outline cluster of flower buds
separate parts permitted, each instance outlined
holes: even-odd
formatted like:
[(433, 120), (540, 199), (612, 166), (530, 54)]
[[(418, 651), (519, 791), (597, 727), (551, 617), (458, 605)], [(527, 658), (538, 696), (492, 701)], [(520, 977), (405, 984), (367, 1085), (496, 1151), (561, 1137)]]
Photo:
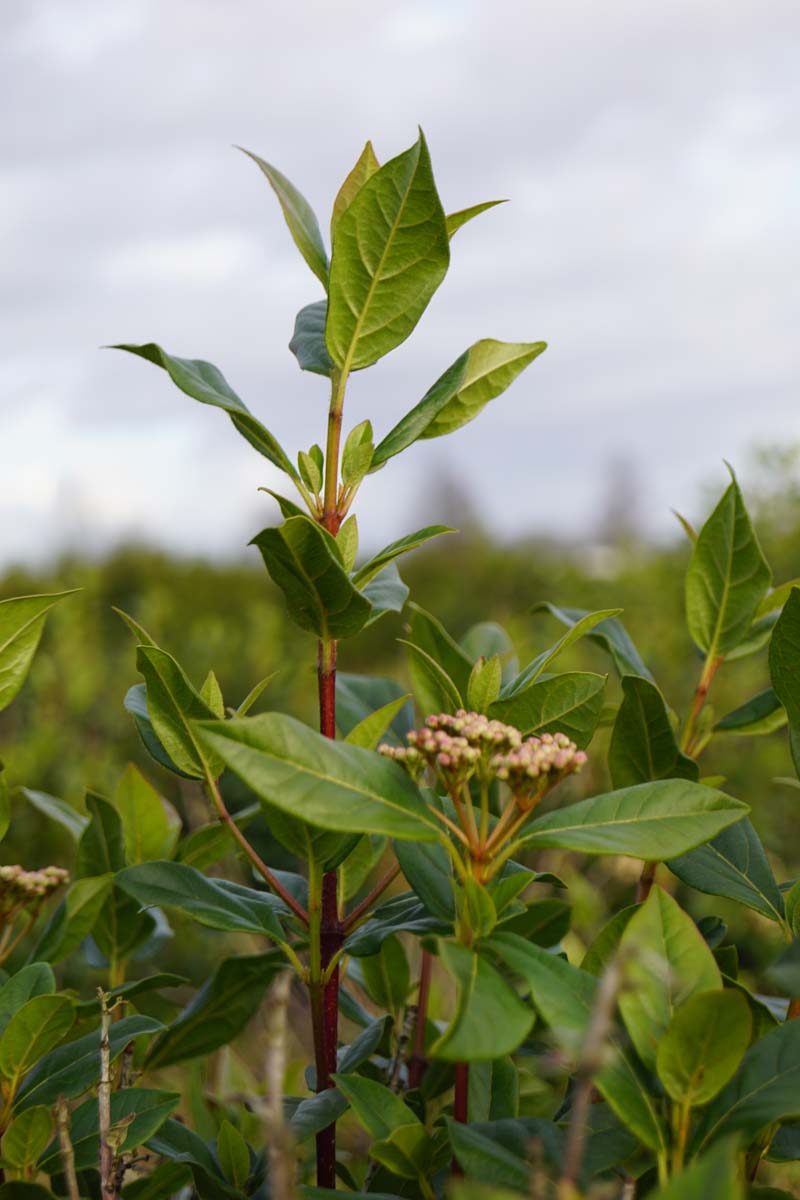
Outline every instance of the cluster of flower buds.
[(0, 913), (7, 915), (20, 908), (39, 903), (65, 883), (69, 877), (68, 872), (60, 867), (49, 866), (42, 869), (29, 871), (24, 869), (19, 865), (0, 866)]
[(532, 807), (544, 793), (568, 775), (578, 772), (587, 761), (587, 755), (577, 747), (564, 733), (547, 733), (527, 738), (516, 748), (507, 753), (496, 755), (492, 760), (491, 765), (496, 778), (507, 784), (521, 808)]
[(489, 783), (494, 778), (506, 782), (520, 806), (531, 805), (565, 776), (579, 771), (587, 757), (563, 733), (546, 734), (524, 738), (518, 729), (478, 713), (460, 710), (453, 714), (438, 714), (427, 717), (424, 728), (406, 734), (407, 748), (380, 745), (379, 752), (401, 764), (416, 780), (427, 766), (433, 770), (448, 789), (460, 786), (476, 774)]

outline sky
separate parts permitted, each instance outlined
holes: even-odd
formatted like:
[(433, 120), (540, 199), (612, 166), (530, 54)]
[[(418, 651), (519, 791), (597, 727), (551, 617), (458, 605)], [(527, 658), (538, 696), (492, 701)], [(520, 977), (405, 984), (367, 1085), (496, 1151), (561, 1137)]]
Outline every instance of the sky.
[(287, 347), (296, 310), (321, 296), (320, 286), (296, 251), (266, 180), (235, 145), (253, 150), (286, 173), (314, 206), (324, 230), (338, 185), (370, 137), (382, 162), (409, 146), (423, 126), (446, 211), (502, 196), (510, 200), (458, 232), (447, 277), (408, 342), (352, 382), (345, 423), (369, 417), (380, 437), (478, 337), (549, 342), (549, 349), (475, 422), (449, 438), (420, 443), (366, 482), (357, 503), (363, 545), (372, 546), (435, 520), (437, 478), (467, 492), (480, 519), (503, 538), (544, 531), (576, 540), (595, 537), (616, 468), (636, 479), (641, 528), (655, 537), (672, 532), (671, 506), (695, 516), (708, 484), (725, 487), (724, 458), (746, 473), (751, 446), (800, 441), (798, 314), (800, 10), (795, 0), (423, 0), (292, 0), (3, 0), (0, 35), (0, 562), (40, 561), (68, 546), (99, 553), (126, 539), (144, 539), (187, 554), (239, 555), (251, 536), (278, 516), (259, 486), (283, 487), (277, 471), (240, 438), (223, 414), (186, 398), (155, 366), (102, 347), (110, 343), (157, 341), (173, 354), (210, 360), (289, 450), (324, 439), (327, 381), (299, 371)]

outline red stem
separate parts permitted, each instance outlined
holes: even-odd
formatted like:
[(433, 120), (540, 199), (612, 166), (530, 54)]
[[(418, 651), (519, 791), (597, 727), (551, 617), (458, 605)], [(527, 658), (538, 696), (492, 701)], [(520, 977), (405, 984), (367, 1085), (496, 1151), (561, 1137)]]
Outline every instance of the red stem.
[(408, 1078), (409, 1088), (419, 1088), (428, 1065), (425, 1055), (425, 1033), (432, 967), (432, 956), (430, 952), (423, 951), (421, 960), (417, 1011), (414, 1035), (413, 1050), (408, 1062)]
[[(330, 1076), (336, 1071), (338, 1038), (339, 972), (337, 963), (323, 987), (321, 1019), (314, 1031), (317, 1042), (317, 1091), (321, 1092), (332, 1085)], [(323, 977), (336, 954), (340, 951), (344, 938), (344, 930), (338, 913), (337, 875), (334, 870), (324, 873), (322, 885), (320, 943), (320, 954)], [(320, 723), (320, 730), (323, 735), (333, 739), (336, 731), (335, 718), (336, 643), (329, 644), (327, 658), (320, 642), (318, 674)], [(336, 1126), (333, 1124), (316, 1135), (317, 1185), (331, 1190), (336, 1188)]]
[[(469, 1075), (469, 1064), (465, 1062), (455, 1063), (454, 1072), (454, 1120), (465, 1125), (468, 1121)], [(457, 1176), (463, 1176), (463, 1171), (456, 1159), (452, 1159), (452, 1173)]]
[(637, 887), (636, 900), (637, 904), (642, 903), (648, 898), (654, 882), (657, 865), (657, 862), (645, 862)]

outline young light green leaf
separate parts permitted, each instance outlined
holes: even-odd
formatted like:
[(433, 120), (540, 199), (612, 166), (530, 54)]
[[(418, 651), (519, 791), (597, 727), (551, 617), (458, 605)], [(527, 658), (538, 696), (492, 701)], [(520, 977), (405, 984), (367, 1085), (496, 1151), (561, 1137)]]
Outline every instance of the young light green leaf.
[(526, 845), (567, 849), (597, 854), (624, 854), (650, 861), (661, 861), (673, 858), (712, 838), (747, 814), (749, 806), (716, 790), (691, 781), (676, 779), (643, 784), (598, 796), (550, 813), (533, 822), (522, 840)]
[(432, 539), (443, 534), (458, 532), (449, 526), (435, 525), (426, 527), (406, 536), (388, 545), (375, 555), (354, 574), (353, 581), (358, 587), (362, 588), (384, 569), (388, 564), (402, 555), (416, 549)]
[(148, 707), (146, 684), (135, 684), (126, 693), (123, 703), (125, 710), (131, 714), (138, 734), (143, 745), (152, 759), (170, 772), (184, 778), (196, 778), (196, 775), (190, 774), (180, 769), (167, 752), (155, 732)]
[(549, 668), (560, 654), (596, 627), (623, 610), (620, 609), (609, 609), (587, 614), (574, 623), (556, 644), (539, 655), (502, 690), (501, 699), (507, 699), (513, 697), (529, 687)]
[(244, 153), (253, 160), (264, 174), (278, 199), (293, 240), (311, 269), (326, 289), (328, 285), (328, 258), (315, 214), (308, 202), (291, 182), (271, 164), (253, 153), (242, 148)]
[(193, 868), (182, 863), (165, 861), (145, 863), (127, 868), (116, 875), (115, 883), (145, 908), (158, 906), (177, 909), (187, 914), (204, 926), (227, 931), (253, 933), (283, 942), (285, 936), (277, 915), (287, 911), (284, 903), (268, 893), (222, 879), (209, 878)]
[(448, 236), (450, 240), (460, 228), (480, 214), (494, 207), (507, 202), (506, 200), (494, 200), (477, 204), (447, 215), (446, 222)]
[(364, 420), (351, 429), (344, 443), (341, 460), (341, 478), (346, 487), (355, 488), (359, 485), (368, 472), (374, 449), (372, 426), (369, 420)]
[(655, 684), (641, 676), (627, 675), (622, 678), (623, 700), (618, 710), (611, 737), (608, 754), (608, 764), (615, 789), (650, 781), (668, 778), (683, 778), (696, 781), (699, 777), (698, 765), (680, 750), (663, 696)]
[(475, 343), (456, 360), (431, 387), (422, 399), (379, 443), (372, 460), (371, 472), (418, 440), (438, 437), (455, 431), (475, 418), (489, 402), (504, 392), (524, 369), (546, 349), (546, 342), (522, 343), (507, 343), (487, 338)]
[(656, 1066), (659, 1078), (673, 1101), (693, 1107), (704, 1105), (711, 1100), (732, 1077), (750, 1043), (752, 1023), (749, 1007), (741, 994), (731, 990), (697, 993), (679, 1006), (657, 1047)]
[(375, 171), (357, 193), (338, 219), (330, 277), (326, 340), (331, 359), (344, 374), (368, 366), (391, 351), (409, 336), (446, 273), (450, 258), (445, 216), (435, 186), (427, 147), (421, 132), (416, 144)]
[(289, 348), (296, 358), (300, 369), (329, 378), (333, 369), (333, 363), (328, 352), (325, 340), (325, 329), (327, 314), (327, 300), (320, 300), (304, 306), (297, 314), (292, 338), (289, 343)]
[(56, 990), (56, 982), (51, 966), (46, 962), (38, 961), (28, 964), (12, 975), (0, 987), (0, 1034), (5, 1029), (12, 1016), (33, 996), (54, 994)]
[(213, 670), (209, 671), (199, 691), (201, 697), (216, 716), (222, 719), (225, 714), (225, 707), (224, 700), (219, 682)]
[(570, 672), (538, 679), (526, 688), (507, 699), (500, 698), (490, 706), (489, 716), (513, 725), (527, 734), (550, 732), (564, 732), (581, 749), (589, 744), (600, 720), (607, 677), (594, 674)]
[(249, 411), (244, 403), (231, 388), (219, 370), (212, 364), (202, 360), (191, 360), (170, 355), (154, 342), (142, 345), (122, 344), (110, 347), (132, 353), (166, 370), (175, 385), (186, 394), (200, 402), (221, 408), (228, 413), (235, 428), (256, 450), (293, 479), (297, 480), (297, 471), (277, 440)]
[(800, 775), (800, 588), (792, 588), (788, 599), (774, 628), (770, 644), (769, 659), (770, 673), (775, 694), (783, 705), (787, 715), (790, 734), (790, 744), (797, 774)]
[(33, 1167), (50, 1142), (53, 1121), (51, 1111), (46, 1106), (34, 1106), (19, 1114), (8, 1127), (2, 1137), (2, 1159), (16, 1170), (26, 1174), (29, 1169)]
[[(598, 645), (609, 654), (620, 676), (631, 674), (640, 676), (652, 681), (652, 676), (643, 661), (623, 624), (615, 617), (607, 617), (583, 633), (588, 640)], [(561, 607), (545, 601), (533, 605), (530, 612), (546, 611), (568, 628), (573, 628), (591, 614), (585, 610)]]
[(784, 917), (784, 902), (762, 844), (750, 820), (746, 817), (723, 831), (711, 841), (667, 862), (671, 871), (685, 884), (707, 894), (722, 896), (744, 905), (780, 924)]
[[(375, 712), (404, 695), (403, 687), (391, 679), (374, 676), (363, 676), (337, 671), (336, 688), (337, 724), (341, 733), (346, 736), (358, 725)], [(406, 734), (413, 727), (414, 717), (412, 706), (408, 701), (399, 711), (386, 733), (386, 739), (396, 745), (401, 744)]]
[(316, 463), (306, 451), (298, 451), (298, 467), (301, 479), (312, 495), (316, 495), (321, 491), (323, 483), (322, 475)]
[(712, 661), (735, 650), (748, 632), (771, 581), (771, 574), (750, 521), (738, 484), (734, 477), (719, 503), (700, 531), (695, 545), (686, 579), (686, 614), (690, 634), (698, 647)]
[(351, 572), (354, 566), (358, 551), (359, 540), (357, 518), (355, 514), (351, 514), (343, 523), (338, 532), (336, 540), (339, 546), (345, 570)]
[(13, 598), (0, 601), (0, 712), (8, 706), (22, 687), (40, 640), (47, 615), (54, 605), (67, 596), (74, 594), (74, 590), (60, 593)]
[(670, 509), (673, 514), (691, 543), (695, 544), (697, 540), (697, 532), (689, 521), (681, 513), (674, 509)]
[(784, 726), (787, 721), (786, 711), (772, 688), (767, 688), (719, 720), (714, 726), (714, 731), (747, 736), (767, 735)]
[(336, 227), (342, 214), (349, 206), (356, 195), (367, 181), (378, 170), (380, 165), (375, 154), (371, 141), (367, 141), (356, 163), (347, 176), (341, 186), (333, 204), (330, 227), (331, 241), (333, 242)]
[(260, 551), (270, 576), (284, 593), (292, 619), (302, 628), (322, 638), (346, 638), (358, 632), (364, 625), (371, 612), (371, 604), (354, 585), (344, 567), (336, 541), (314, 521), (304, 516), (288, 518), (281, 527), (264, 529), (252, 542)]
[(778, 1026), (754, 1043), (746, 1053), (737, 1073), (704, 1112), (693, 1141), (692, 1150), (698, 1154), (721, 1137), (737, 1133), (748, 1140), (767, 1127), (779, 1121), (800, 1116), (800, 1021), (794, 1020)]
[(455, 1012), (449, 1025), (430, 1050), (431, 1057), (455, 1062), (461, 1061), (491, 1060), (516, 1051), (533, 1026), (533, 1014), (488, 960), (474, 950), (452, 942), (440, 941), (439, 950), (443, 964), (456, 981), (457, 995)]
[(756, 623), (766, 617), (783, 609), (793, 589), (800, 589), (800, 577), (786, 582), (769, 591), (757, 608), (754, 619)]
[(696, 993), (721, 989), (722, 983), (719, 971), (712, 954), (693, 921), (666, 892), (655, 886), (647, 899), (630, 919), (620, 941), (619, 954), (624, 965), (626, 984), (619, 997), (619, 1009), (639, 1057), (651, 1069), (655, 1067), (657, 1049), (677, 1009)]
[(479, 658), (474, 665), (468, 681), (466, 698), (468, 710), (487, 713), (492, 704), (498, 697), (502, 683), (502, 664), (499, 656), (495, 655), (488, 659)]
[(424, 841), (436, 840), (438, 830), (413, 782), (396, 764), (373, 752), (326, 738), (287, 715), (273, 713), (222, 722), (205, 722), (195, 727), (202, 743), (240, 777), (268, 805), (312, 825), (343, 832), (373, 833)]
[[(113, 799), (113, 804), (119, 814), (122, 823), (127, 863), (132, 864), (172, 857), (181, 831), (181, 818), (171, 804), (160, 796), (133, 764), (128, 764), (117, 786)], [(216, 704), (208, 704), (218, 714)], [(213, 697), (204, 697), (208, 703)]]
[(345, 739), (347, 743), (371, 750), (376, 749), (397, 716), (407, 703), (410, 698), (410, 694), (403, 694), (367, 716), (349, 731)]
[(222, 769), (218, 761), (204, 752), (196, 739), (192, 722), (213, 718), (215, 714), (198, 693), (176, 660), (163, 650), (149, 646), (139, 646), (137, 650), (137, 668), (144, 677), (147, 690), (147, 705), (154, 732), (171, 760), (190, 778), (204, 778), (206, 767), (216, 777)]
[(267, 687), (278, 674), (277, 671), (271, 673), (255, 685), (235, 711), (235, 715), (242, 717), (246, 715), (253, 707)]
[(25, 1002), (9, 1021), (0, 1037), (0, 1073), (7, 1081), (5, 1093), (13, 1097), (20, 1081), (30, 1069), (62, 1040), (74, 1023), (75, 1015), (73, 1004), (67, 996), (43, 994), (35, 996)]

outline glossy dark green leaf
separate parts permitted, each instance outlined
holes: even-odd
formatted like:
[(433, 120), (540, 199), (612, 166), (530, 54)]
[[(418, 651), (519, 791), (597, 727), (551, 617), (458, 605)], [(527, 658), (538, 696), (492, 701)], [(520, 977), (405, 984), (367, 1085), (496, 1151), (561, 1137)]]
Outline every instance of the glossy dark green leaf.
[(342, 1116), (348, 1107), (348, 1101), (338, 1089), (330, 1088), (322, 1092), (302, 1100), (295, 1109), (288, 1124), (293, 1136), (298, 1142), (315, 1135), (328, 1127)]
[(40, 994), (30, 998), (12, 1015), (0, 1036), (0, 1074), (6, 1081), (4, 1093), (13, 1098), (20, 1081), (35, 1064), (52, 1050), (67, 1035), (75, 1020), (75, 1012), (71, 1000), (64, 995)]
[(510, 1055), (496, 1060), (471, 1064), (469, 1075), (468, 1117), (470, 1124), (479, 1121), (483, 1122), (515, 1119), (519, 1114), (519, 1077), (516, 1065)]
[(405, 1003), (410, 986), (410, 972), (407, 958), (402, 945), (396, 936), (392, 935), (383, 940), (378, 954), (364, 957), (359, 960), (362, 976), (368, 995), (378, 1007), (398, 1013)]
[(250, 1174), (250, 1152), (246, 1142), (240, 1131), (226, 1119), (222, 1123), (217, 1139), (217, 1157), (226, 1180), (237, 1189), (244, 1189)]
[(531, 1167), (524, 1157), (498, 1143), (497, 1139), (482, 1132), (477, 1128), (447, 1119), (447, 1129), (454, 1156), (463, 1172), (470, 1178), (478, 1181), (491, 1188), (509, 1188), (516, 1192), (527, 1192), (530, 1184)]
[(289, 343), (289, 348), (296, 358), (301, 369), (324, 376), (329, 377), (333, 368), (333, 364), (328, 353), (325, 341), (325, 328), (327, 312), (327, 300), (321, 300), (305, 306), (297, 314), (292, 338)]
[(353, 581), (357, 587), (362, 588), (384, 569), (388, 564), (402, 555), (416, 549), (434, 538), (443, 534), (457, 532), (452, 527), (441, 525), (432, 525), (405, 536), (391, 543), (385, 547), (353, 574)]
[(747, 1002), (741, 994), (731, 990), (701, 992), (691, 997), (677, 1008), (657, 1047), (656, 1064), (659, 1078), (674, 1102), (694, 1107), (703, 1105), (711, 1100), (732, 1077), (750, 1043), (752, 1022)]
[(54, 605), (74, 591), (12, 598), (0, 601), (0, 712), (8, 706), (22, 687), (40, 640), (47, 615)]
[[(170, 973), (160, 973), (130, 981), (109, 989), (105, 994), (109, 1003), (117, 999), (131, 1000), (137, 996), (158, 990), (178, 987), (187, 985), (190, 981), (182, 976)], [(90, 999), (76, 1002), (75, 1006), (79, 1017), (83, 1018), (88, 1014), (100, 1014), (100, 998), (96, 996)]]
[(374, 752), (328, 739), (287, 715), (274, 713), (223, 722), (205, 722), (197, 728), (200, 739), (268, 805), (315, 826), (347, 833), (374, 833), (425, 841), (435, 840), (438, 834), (434, 818), (429, 814), (415, 785), (400, 767)]
[[(178, 1093), (135, 1087), (112, 1091), (110, 1103), (111, 1127), (125, 1128), (125, 1132), (121, 1139), (120, 1151), (133, 1150), (155, 1135), (180, 1102), (182, 1096)], [(91, 1098), (72, 1111), (70, 1125), (70, 1138), (74, 1150), (76, 1170), (81, 1171), (96, 1166), (99, 1154), (99, 1115), (97, 1099)], [(53, 1141), (39, 1168), (48, 1173), (57, 1173), (61, 1167), (60, 1151), (57, 1141)]]
[(721, 831), (742, 818), (749, 811), (747, 805), (716, 790), (691, 781), (676, 779), (642, 784), (589, 799), (555, 811), (533, 822), (523, 839), (525, 844), (539, 848), (552, 847), (599, 854), (624, 854), (654, 862), (673, 858), (716, 836)]
[(126, 865), (123, 829), (119, 815), (109, 802), (89, 792), (86, 799), (90, 820), (82, 835), (77, 848), (75, 868), (77, 878), (93, 877), (116, 872)]
[(769, 657), (770, 671), (773, 687), (787, 714), (790, 734), (790, 744), (796, 770), (800, 776), (800, 588), (792, 588), (788, 599), (774, 628), (770, 644)]
[(350, 1045), (339, 1050), (338, 1059), (338, 1068), (341, 1073), (346, 1074), (355, 1071), (383, 1046), (387, 1045), (387, 1039), (391, 1033), (393, 1022), (392, 1017), (387, 1014), (374, 1019)]
[(800, 1021), (793, 1020), (777, 1027), (752, 1045), (747, 1052), (737, 1073), (704, 1112), (695, 1134), (693, 1148), (696, 1153), (701, 1152), (711, 1143), (726, 1135), (737, 1133), (749, 1140), (761, 1130), (778, 1121), (800, 1116)]
[(18, 790), (18, 794), (24, 797), (33, 807), (50, 821), (54, 822), (67, 831), (73, 840), (78, 841), (89, 822), (89, 818), (75, 809), (72, 805), (61, 799), (42, 792), (22, 787)]
[(50, 962), (59, 962), (79, 947), (92, 931), (111, 896), (113, 880), (111, 873), (97, 876), (77, 879), (69, 886), (66, 894), (49, 918), (40, 935), (33, 952), (33, 957)]
[[(584, 634), (588, 640), (598, 645), (609, 654), (620, 676), (631, 674), (640, 676), (652, 681), (652, 676), (643, 661), (623, 624), (614, 616), (602, 620)], [(531, 612), (548, 612), (565, 626), (572, 629), (592, 613), (585, 610), (557, 606), (545, 601), (536, 604), (532, 607)]]
[(449, 249), (445, 217), (435, 186), (427, 146), (421, 133), (416, 144), (375, 171), (354, 196), (337, 221), (330, 273), (326, 342), (333, 362), (346, 373), (366, 367), (391, 351), (409, 336), (448, 269)]
[(51, 966), (45, 961), (35, 961), (23, 967), (8, 978), (0, 988), (0, 1035), (4, 1031), (13, 1015), (29, 1000), (36, 996), (54, 994), (56, 990), (56, 982)]
[(195, 1057), (208, 1054), (235, 1038), (255, 1014), (275, 974), (284, 968), (285, 962), (280, 954), (272, 954), (230, 958), (223, 961), (187, 1006), (154, 1043), (148, 1055), (148, 1067), (160, 1068)]
[(456, 982), (457, 996), (454, 1014), (447, 1028), (431, 1048), (430, 1056), (452, 1062), (495, 1059), (515, 1051), (524, 1040), (533, 1025), (533, 1014), (499, 973), (486, 958), (473, 950), (452, 942), (440, 941), (439, 946), (441, 961)]
[(132, 716), (138, 733), (143, 744), (153, 760), (173, 773), (185, 778), (195, 778), (180, 770), (167, 753), (154, 731), (147, 703), (147, 693), (145, 684), (136, 684), (129, 689), (123, 702), (125, 708)]
[(446, 222), (448, 237), (452, 238), (461, 227), (482, 213), (494, 207), (507, 202), (503, 200), (494, 200), (474, 205), (447, 215)]
[(771, 574), (750, 521), (738, 484), (734, 478), (719, 503), (698, 534), (686, 579), (686, 610), (689, 632), (698, 647), (712, 661), (733, 651), (746, 636), (771, 581)]
[(787, 721), (786, 711), (772, 688), (767, 688), (716, 722), (714, 731), (748, 736), (769, 734), (784, 726)]
[(231, 388), (221, 373), (213, 364), (200, 360), (185, 359), (170, 355), (155, 343), (141, 345), (121, 344), (111, 347), (129, 352), (165, 369), (177, 387), (194, 400), (220, 408), (228, 413), (235, 428), (256, 450), (293, 479), (298, 478), (296, 469), (274, 436), (249, 411), (244, 403)]
[[(77, 1097), (96, 1083), (100, 1076), (99, 1029), (95, 1030), (52, 1051), (39, 1061), (23, 1082), (18, 1092), (15, 1109), (21, 1111), (33, 1105), (53, 1105), (61, 1094), (67, 1099)], [(161, 1031), (164, 1026), (154, 1018), (136, 1015), (112, 1022), (109, 1037), (111, 1061), (115, 1059), (129, 1043)]]
[(140, 645), (137, 649), (137, 667), (146, 682), (148, 711), (154, 732), (170, 758), (184, 774), (191, 778), (204, 778), (206, 763), (212, 775), (217, 776), (221, 769), (218, 760), (201, 749), (194, 731), (194, 722), (211, 718), (215, 715), (191, 683), (183, 670), (173, 657), (158, 647)]
[(646, 678), (630, 674), (622, 677), (623, 699), (616, 716), (608, 752), (608, 762), (614, 788), (622, 788), (649, 781), (671, 778), (699, 779), (698, 765), (680, 750), (664, 699), (656, 685)]
[(331, 239), (333, 239), (339, 219), (366, 182), (378, 169), (380, 165), (375, 154), (371, 141), (367, 141), (364, 148), (354, 166), (348, 174), (341, 186), (333, 204), (331, 219)]
[(523, 912), (515, 914), (502, 921), (499, 930), (519, 935), (534, 944), (548, 948), (552, 948), (558, 945), (569, 930), (571, 919), (571, 908), (565, 901), (550, 897), (540, 900), (535, 900), (526, 905)]
[(357, 957), (376, 954), (387, 937), (403, 932), (421, 934), (445, 931), (447, 923), (432, 915), (418, 897), (413, 892), (406, 892), (391, 898), (378, 906), (370, 918), (345, 939), (348, 954)]
[(395, 853), (404, 876), (416, 895), (431, 914), (445, 922), (452, 922), (455, 914), (453, 891), (453, 879), (451, 861), (446, 849), (439, 843), (424, 843), (396, 842)]
[(326, 288), (328, 284), (328, 259), (316, 217), (309, 203), (292, 183), (276, 168), (254, 153), (244, 150), (245, 154), (255, 162), (267, 179), (279, 202), (287, 225), (294, 241), (310, 268)]
[[(207, 1179), (213, 1181), (214, 1192), (209, 1193), (215, 1196), (219, 1194), (218, 1187), (224, 1186), (219, 1166), (210, 1148), (198, 1134), (181, 1122), (170, 1118), (163, 1124), (155, 1135), (148, 1140), (148, 1148), (170, 1161), (186, 1163), (199, 1170), (203, 1182)], [(156, 1200), (164, 1200), (161, 1196)]]
[(722, 989), (720, 973), (712, 954), (693, 921), (663, 889), (654, 886), (647, 899), (632, 916), (622, 935), (619, 950), (625, 969), (626, 986), (620, 992), (619, 1009), (639, 1057), (651, 1069), (655, 1067), (657, 1049), (678, 1008), (697, 994)]
[(339, 638), (352, 636), (362, 628), (370, 615), (371, 605), (353, 583), (344, 567), (335, 539), (307, 516), (290, 517), (281, 527), (264, 529), (253, 541), (260, 551), (273, 582), (283, 591), (291, 617), (302, 628), (322, 638)]
[(749, 819), (745, 818), (722, 832), (708, 843), (668, 862), (670, 869), (684, 883), (704, 893), (727, 897), (779, 923), (784, 919), (784, 902), (761, 842)]
[(597, 727), (601, 714), (607, 677), (594, 674), (569, 672), (539, 679), (509, 699), (500, 699), (490, 706), (489, 716), (518, 727), (524, 734), (537, 734), (545, 732), (563, 732), (581, 749), (588, 745)]
[(800, 938), (796, 938), (783, 952), (768, 970), (768, 976), (771, 982), (783, 992), (791, 996), (800, 996)]
[(130, 895), (143, 907), (163, 906), (184, 912), (203, 925), (217, 929), (258, 934), (280, 941), (286, 939), (277, 915), (288, 912), (284, 903), (272, 894), (222, 879), (209, 878), (186, 864), (168, 861), (157, 861), (131, 867), (118, 873), (115, 879), (117, 886)]
[(454, 432), (478, 416), (487, 403), (504, 392), (525, 368), (546, 350), (546, 342), (522, 343), (509, 343), (483, 338), (471, 346), (440, 376), (417, 405), (405, 415), (377, 446), (373, 457), (371, 471), (375, 470), (418, 440), (434, 438)]

